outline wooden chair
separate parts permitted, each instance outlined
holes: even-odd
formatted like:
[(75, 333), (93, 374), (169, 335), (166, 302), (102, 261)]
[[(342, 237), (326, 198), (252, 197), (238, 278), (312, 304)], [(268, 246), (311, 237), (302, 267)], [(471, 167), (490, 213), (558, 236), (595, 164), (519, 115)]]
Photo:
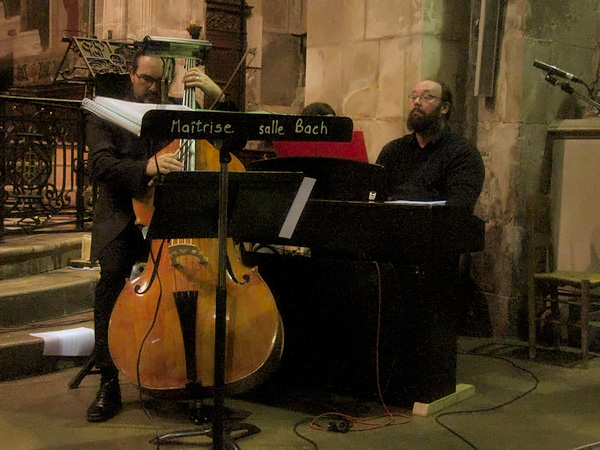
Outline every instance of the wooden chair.
[[(573, 330), (580, 329), (580, 343), (582, 366), (587, 368), (590, 326), (600, 327), (600, 322), (593, 320), (599, 318), (600, 310), (599, 296), (593, 294), (594, 289), (600, 287), (600, 273), (563, 271), (555, 270), (550, 208), (550, 197), (543, 194), (534, 194), (527, 198), (527, 247), (529, 342), (529, 359), (535, 359), (538, 345), (538, 334), (543, 325), (551, 325), (554, 330), (555, 344), (560, 345), (567, 338), (570, 346), (576, 345), (577, 337)], [(568, 337), (563, 334), (566, 329)]]

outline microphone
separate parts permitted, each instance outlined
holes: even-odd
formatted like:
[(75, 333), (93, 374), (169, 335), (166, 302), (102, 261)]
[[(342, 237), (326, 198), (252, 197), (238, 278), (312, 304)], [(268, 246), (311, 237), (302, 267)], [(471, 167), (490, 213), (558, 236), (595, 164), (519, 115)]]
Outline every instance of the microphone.
[(554, 66), (545, 63), (538, 60), (534, 60), (533, 66), (542, 70), (546, 71), (550, 75), (555, 75), (569, 80), (576, 83), (582, 83), (582, 81), (574, 75), (570, 73), (564, 71)]
[(569, 94), (573, 94), (574, 90), (575, 89), (568, 84), (569, 83), (559, 81), (559, 80), (554, 77), (550, 74), (549, 74), (545, 77), (545, 81), (546, 81), (555, 86), (557, 86), (561, 88), (561, 89)]

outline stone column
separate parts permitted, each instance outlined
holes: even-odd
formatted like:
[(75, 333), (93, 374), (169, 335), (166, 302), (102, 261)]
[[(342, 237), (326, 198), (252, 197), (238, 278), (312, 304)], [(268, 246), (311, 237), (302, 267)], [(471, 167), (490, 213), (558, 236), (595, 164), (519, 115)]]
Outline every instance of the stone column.
[(483, 156), (487, 172), (485, 187), (475, 212), (487, 221), (486, 250), (476, 256), (475, 270), (477, 278), (487, 295), (493, 329), (496, 336), (523, 335), (525, 324), (525, 268), (523, 251), (525, 240), (525, 200), (528, 194), (540, 190), (549, 192), (551, 152), (547, 145), (547, 126), (553, 119), (582, 117), (586, 106), (543, 80), (546, 73), (532, 66), (536, 59), (562, 68), (579, 76), (585, 80), (592, 81), (592, 60), (595, 44), (598, 4), (596, 0), (575, 0), (567, 3), (557, 0), (519, 0), (508, 2), (501, 43), (496, 90), (494, 98), (479, 98), (477, 145)]

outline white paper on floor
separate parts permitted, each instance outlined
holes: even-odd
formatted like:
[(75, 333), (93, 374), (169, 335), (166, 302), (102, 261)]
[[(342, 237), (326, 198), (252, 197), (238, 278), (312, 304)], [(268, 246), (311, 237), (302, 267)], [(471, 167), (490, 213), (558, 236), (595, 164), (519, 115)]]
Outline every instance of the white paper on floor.
[(77, 328), (50, 332), (34, 333), (29, 335), (44, 339), (44, 350), (43, 355), (48, 356), (87, 356), (91, 354), (94, 346), (94, 330), (86, 327), (81, 327)]

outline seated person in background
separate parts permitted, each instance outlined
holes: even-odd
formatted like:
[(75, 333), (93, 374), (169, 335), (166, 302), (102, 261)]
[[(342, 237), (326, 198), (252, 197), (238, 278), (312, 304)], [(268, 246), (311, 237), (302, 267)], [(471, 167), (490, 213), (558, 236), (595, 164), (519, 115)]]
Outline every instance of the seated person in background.
[(375, 163), (385, 166), (387, 173), (387, 188), (388, 200), (436, 201), (445, 200), (448, 205), (460, 205), (468, 207), (471, 212), (481, 192), (485, 175), (484, 165), (479, 151), (463, 138), (450, 131), (448, 124), (452, 106), (452, 95), (450, 89), (442, 82), (431, 80), (424, 80), (416, 84), (409, 98), (411, 108), (407, 120), (407, 126), (412, 133), (385, 144)]
[(302, 115), (319, 116), (337, 116), (333, 108), (329, 104), (321, 102), (314, 102), (309, 104), (304, 107), (300, 114)]

